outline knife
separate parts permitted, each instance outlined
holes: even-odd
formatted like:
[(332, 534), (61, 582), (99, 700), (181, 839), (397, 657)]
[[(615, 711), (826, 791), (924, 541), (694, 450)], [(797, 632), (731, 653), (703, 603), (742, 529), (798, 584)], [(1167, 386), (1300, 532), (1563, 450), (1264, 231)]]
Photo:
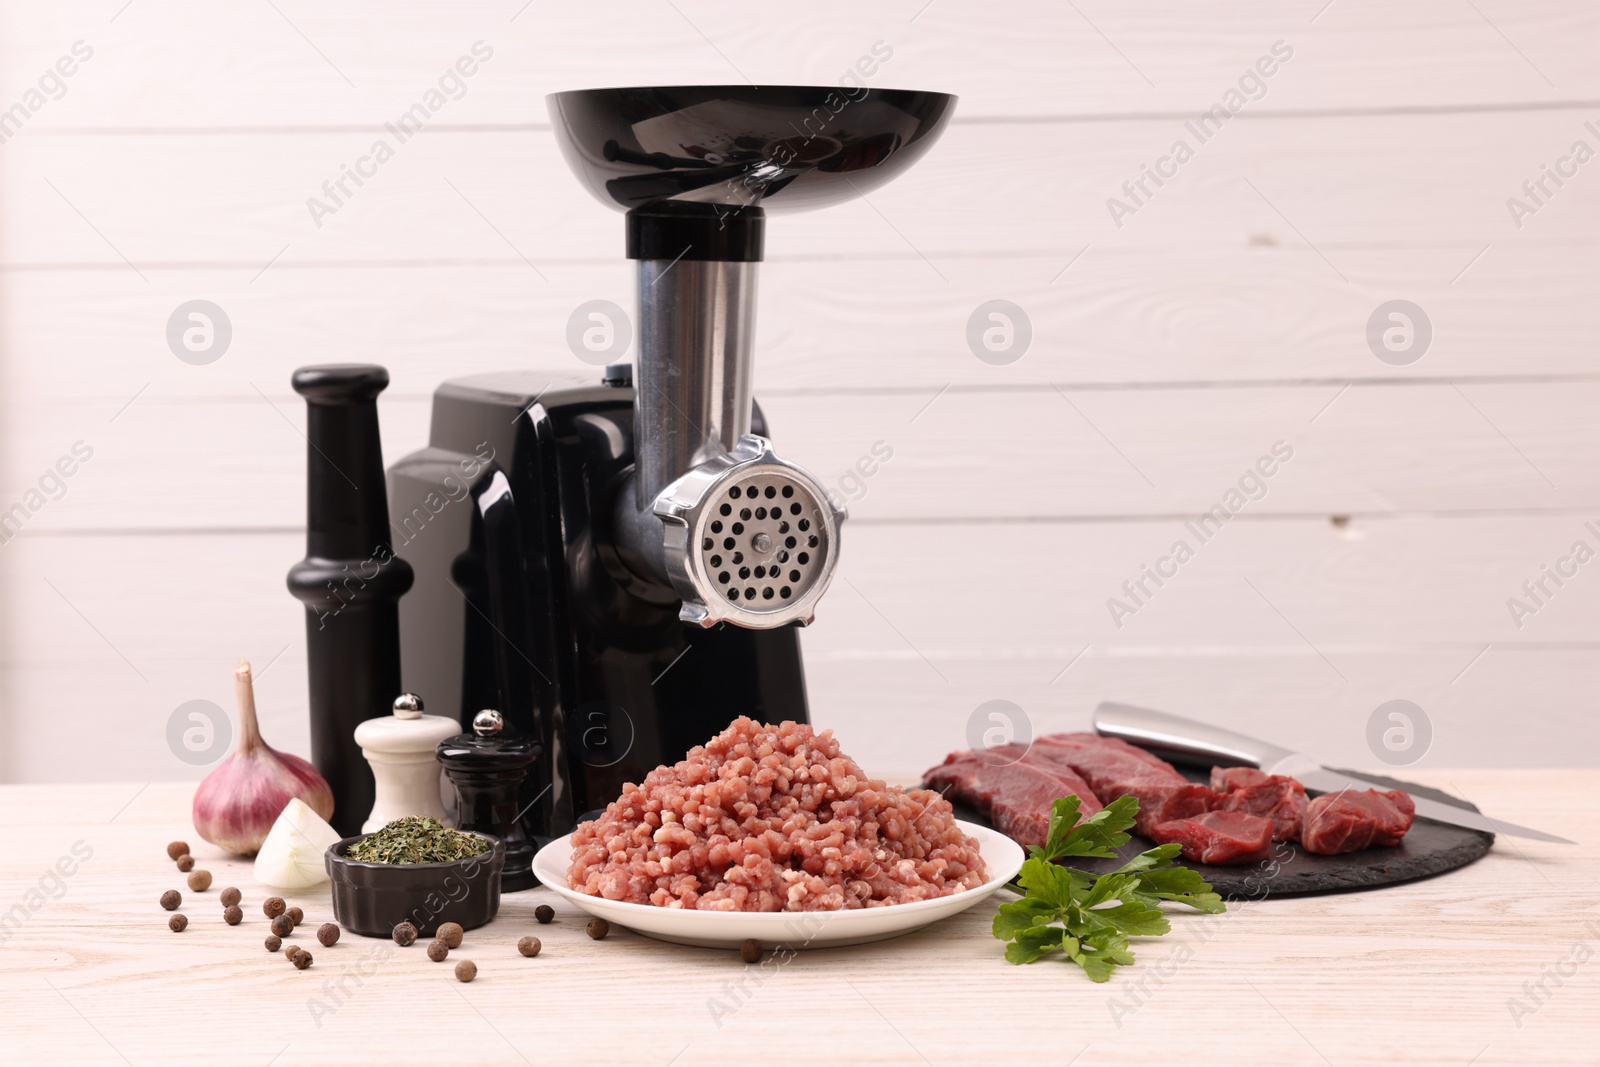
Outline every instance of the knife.
[[(1268, 773), (1294, 777), (1309, 789), (1325, 792), (1382, 788), (1381, 784), (1325, 768), (1305, 755), (1222, 728), (1163, 712), (1112, 702), (1101, 702), (1093, 712), (1092, 723), (1097, 732), (1149, 748), (1224, 765), (1250, 765)], [(1559, 836), (1491, 818), (1473, 810), (1413, 795), (1416, 814), (1440, 822), (1475, 830), (1567, 844), (1576, 843)]]

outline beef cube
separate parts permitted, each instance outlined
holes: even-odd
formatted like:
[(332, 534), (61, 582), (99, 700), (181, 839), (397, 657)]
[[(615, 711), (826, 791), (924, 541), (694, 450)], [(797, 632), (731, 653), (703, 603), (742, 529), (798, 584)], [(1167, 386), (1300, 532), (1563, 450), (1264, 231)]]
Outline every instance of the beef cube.
[(1267, 858), (1271, 848), (1273, 825), (1271, 819), (1240, 812), (1219, 812), (1214, 811), (1160, 823), (1148, 836), (1160, 843), (1181, 843), (1184, 857), (1194, 862), (1216, 865), (1241, 865), (1258, 862)]
[(1256, 768), (1243, 766), (1226, 768), (1214, 766), (1210, 773), (1210, 788), (1218, 794), (1226, 794), (1236, 789), (1263, 784), (1271, 780), (1271, 776)]
[[(1245, 785), (1238, 785), (1214, 799), (1213, 810), (1229, 812), (1242, 812), (1269, 818), (1273, 823), (1273, 840), (1279, 842), (1298, 839), (1308, 803), (1303, 785), (1292, 777), (1260, 775), (1261, 781)], [(1213, 784), (1218, 779), (1213, 771)], [(1236, 781), (1244, 776), (1235, 776)]]
[(1155, 838), (1154, 829), (1161, 824), (1175, 820), (1180, 820), (1208, 812), (1214, 796), (1206, 786), (1179, 778), (1177, 782), (1153, 778), (1120, 779), (1116, 778), (1104, 779), (1093, 787), (1106, 802), (1128, 794), (1140, 801), (1134, 829), (1147, 837)]
[(1303, 817), (1300, 840), (1307, 852), (1324, 855), (1341, 854), (1356, 851), (1373, 845), (1396, 846), (1412, 825), (1415, 809), (1411, 798), (1402, 791), (1369, 789), (1364, 791), (1349, 790), (1321, 795), (1311, 800)]

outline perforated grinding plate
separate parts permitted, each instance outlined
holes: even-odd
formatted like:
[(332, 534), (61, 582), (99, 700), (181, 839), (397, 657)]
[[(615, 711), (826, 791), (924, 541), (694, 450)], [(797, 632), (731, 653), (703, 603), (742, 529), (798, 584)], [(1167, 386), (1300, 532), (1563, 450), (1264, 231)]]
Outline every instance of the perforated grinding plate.
[(701, 561), (714, 591), (743, 611), (761, 613), (781, 611), (804, 594), (826, 573), (830, 546), (821, 503), (808, 488), (781, 469), (759, 469), (748, 473), (717, 492), (703, 513), (700, 546)]

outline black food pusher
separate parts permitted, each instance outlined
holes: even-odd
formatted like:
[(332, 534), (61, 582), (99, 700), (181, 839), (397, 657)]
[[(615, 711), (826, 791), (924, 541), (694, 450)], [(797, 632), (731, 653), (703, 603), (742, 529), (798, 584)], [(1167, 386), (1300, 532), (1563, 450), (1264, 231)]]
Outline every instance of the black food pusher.
[(385, 713), (401, 690), (398, 601), (414, 582), (409, 563), (394, 556), (390, 541), (387, 498), (376, 404), (377, 395), (389, 384), (388, 372), (379, 365), (344, 364), (303, 367), (293, 373), (292, 388), (307, 400), (307, 557), (290, 569), (287, 580), (291, 593), (305, 605), (313, 764), (331, 786), (335, 801), (332, 824), (342, 836), (356, 835), (375, 800), (374, 778), (353, 733), (360, 722)]

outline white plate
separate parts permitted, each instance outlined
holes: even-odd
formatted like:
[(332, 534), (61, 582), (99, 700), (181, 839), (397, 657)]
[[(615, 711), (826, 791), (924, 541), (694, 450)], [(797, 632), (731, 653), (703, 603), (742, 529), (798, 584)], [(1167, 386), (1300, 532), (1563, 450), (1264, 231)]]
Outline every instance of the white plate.
[(756, 913), (688, 910), (609, 900), (570, 890), (566, 876), (572, 857), (571, 835), (553, 841), (537, 852), (532, 868), (540, 881), (585, 912), (658, 940), (705, 948), (736, 948), (749, 938), (765, 947), (786, 946), (792, 949), (848, 946), (882, 940), (910, 933), (976, 905), (997, 891), (1019, 872), (1025, 855), (1019, 845), (996, 831), (958, 820), (961, 830), (976, 840), (992, 878), (982, 886), (941, 898), (863, 909), (832, 911)]

